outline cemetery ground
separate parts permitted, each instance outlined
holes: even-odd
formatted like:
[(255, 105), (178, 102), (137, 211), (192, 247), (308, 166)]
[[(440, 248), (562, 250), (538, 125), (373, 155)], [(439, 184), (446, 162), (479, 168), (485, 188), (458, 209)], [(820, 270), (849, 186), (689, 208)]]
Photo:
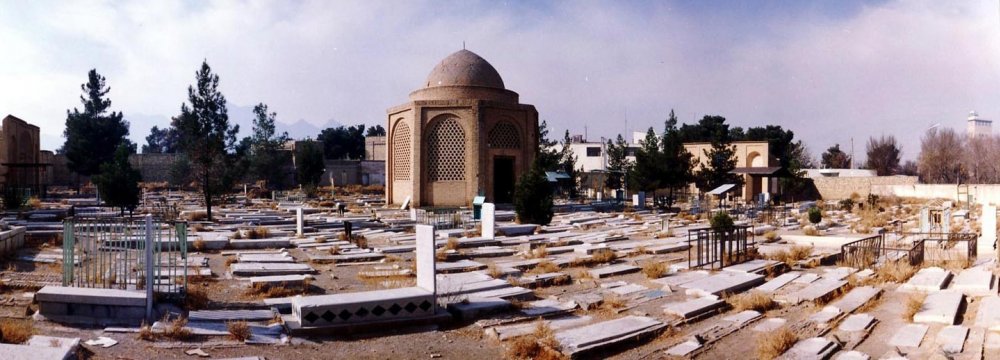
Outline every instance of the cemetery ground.
[[(187, 226), (186, 272), (170, 275), (172, 284), (185, 284), (186, 299), (156, 302), (157, 322), (144, 326), (139, 322), (118, 323), (90, 301), (124, 302), (113, 290), (144, 288), (143, 284), (98, 268), (100, 286), (113, 288), (97, 295), (75, 294), (65, 311), (49, 309), (71, 290), (62, 287), (66, 269), (76, 270), (74, 284), (97, 252), (116, 254), (115, 241), (103, 239), (96, 248), (74, 248), (76, 265), (64, 266), (64, 221), (71, 207), (76, 219), (117, 215), (80, 199), (42, 201), (36, 208), (8, 218), (0, 237), (5, 254), (1, 266), (0, 326), (5, 354), (36, 359), (67, 356), (89, 359), (134, 358), (194, 358), (203, 352), (214, 358), (318, 359), (335, 358), (536, 358), (689, 358), (722, 359), (771, 358), (803, 359), (932, 358), (979, 359), (1000, 356), (1000, 311), (993, 244), (974, 241), (992, 208), (946, 202), (902, 199), (794, 204), (766, 212), (733, 211), (737, 229), (746, 226), (746, 247), (731, 245), (722, 257), (695, 235), (708, 226), (707, 216), (683, 204), (676, 212), (607, 208), (607, 204), (559, 204), (550, 225), (514, 224), (512, 210), (486, 208), (483, 221), (473, 220), (469, 210), (410, 211), (384, 207), (378, 194), (342, 194), (327, 200), (238, 198), (213, 212), (214, 221), (208, 222), (195, 193), (149, 191), (144, 199), (167, 204)], [(427, 278), (419, 279), (417, 224), (435, 224), (435, 304), (421, 308)], [(811, 224), (807, 208), (820, 208), (823, 219)], [(21, 245), (7, 246), (19, 233), (24, 236)], [(493, 237), (481, 231), (495, 220)]]

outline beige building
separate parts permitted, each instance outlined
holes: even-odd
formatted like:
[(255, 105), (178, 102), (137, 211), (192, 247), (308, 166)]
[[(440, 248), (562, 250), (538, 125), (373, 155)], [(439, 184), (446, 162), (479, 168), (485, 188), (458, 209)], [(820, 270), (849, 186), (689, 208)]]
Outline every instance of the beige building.
[[(736, 149), (737, 167), (736, 171), (744, 175), (744, 186), (741, 192), (736, 194), (748, 200), (763, 192), (774, 194), (778, 191), (778, 183), (777, 178), (770, 178), (766, 175), (780, 171), (780, 166), (777, 159), (770, 155), (768, 141), (738, 141), (731, 143)], [(710, 151), (712, 146), (710, 142), (700, 142), (698, 143), (685, 143), (684, 147), (689, 153), (693, 154), (696, 161), (695, 172), (708, 162), (706, 152)]]
[(498, 72), (485, 60), (471, 51), (461, 50), (446, 57), (431, 71), (424, 86), (410, 93), (410, 102), (387, 109), (387, 132), (386, 190), (387, 204), (401, 204), (409, 197), (413, 206), (467, 206), (474, 196), (483, 194), (489, 202), (510, 203), (513, 199), (514, 186), (518, 177), (529, 169), (537, 150), (538, 138), (538, 115), (534, 106), (519, 103), (519, 94), (506, 89)]
[(42, 180), (46, 178), (47, 164), (42, 164), (40, 150), (39, 129), (40, 128), (12, 115), (8, 115), (2, 121), (2, 129), (0, 129), (0, 183), (20, 187), (29, 187), (41, 190)]
[(364, 160), (375, 161), (386, 161), (386, 136), (365, 136), (365, 155)]

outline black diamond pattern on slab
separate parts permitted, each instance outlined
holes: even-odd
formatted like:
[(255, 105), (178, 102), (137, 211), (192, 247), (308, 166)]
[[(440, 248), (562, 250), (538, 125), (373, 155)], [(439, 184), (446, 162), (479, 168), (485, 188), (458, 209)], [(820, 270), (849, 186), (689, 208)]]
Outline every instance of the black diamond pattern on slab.
[(418, 306), (424, 311), (428, 311), (432, 306), (433, 305), (426, 300), (425, 300)]
[(310, 312), (303, 318), (310, 323), (312, 323), (319, 319), (319, 316), (312, 312)]
[(371, 311), (373, 315), (378, 316), (380, 316), (386, 312), (386, 309), (382, 307), (379, 305), (378, 305)]
[(349, 319), (352, 315), (350, 312), (345, 309), (346, 310), (343, 310), (338, 314), (339, 318), (345, 321)]
[(328, 309), (321, 317), (328, 322), (332, 322), (336, 317), (336, 315), (330, 311)]
[(412, 313), (417, 309), (417, 306), (411, 302), (409, 303), (407, 303), (407, 304), (404, 308), (407, 312)]
[(362, 318), (366, 316), (369, 312), (366, 308), (362, 307), (355, 312), (355, 315)]
[(402, 306), (401, 308), (398, 304), (393, 304), (388, 310), (391, 314), (396, 315), (402, 310)]

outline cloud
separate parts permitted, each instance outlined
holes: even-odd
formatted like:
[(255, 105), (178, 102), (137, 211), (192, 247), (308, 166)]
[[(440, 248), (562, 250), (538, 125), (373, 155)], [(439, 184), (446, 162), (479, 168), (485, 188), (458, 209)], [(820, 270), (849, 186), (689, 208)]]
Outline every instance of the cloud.
[[(386, 108), (404, 102), (439, 60), (465, 45), (491, 62), (523, 102), (533, 104), (559, 135), (566, 129), (595, 138), (661, 126), (671, 108), (687, 123), (705, 114), (720, 114), (742, 127), (776, 123), (796, 132), (816, 155), (836, 142), (847, 148), (853, 136), (859, 159), (868, 135), (893, 134), (900, 138), (906, 158), (915, 158), (922, 130), (934, 122), (961, 128), (966, 112), (974, 109), (987, 118), (1000, 119), (1000, 58), (1000, 16), (995, 1), (970, 2), (892, 1), (877, 3), (796, 4), (750, 6), (718, 2), (657, 2), (646, 4), (594, 2), (339, 2), (317, 1), (291, 2), (68, 2), (64, 3), (26, 2), (0, 3), (0, 41), (6, 48), (0, 67), (0, 113), (12, 113), (40, 126), (50, 139), (61, 135), (66, 109), (79, 106), (79, 86), (89, 68), (96, 68), (109, 79), (114, 107), (133, 121), (132, 138), (140, 143), (154, 123), (164, 127), (179, 110), (199, 63), (206, 58), (221, 78), (221, 88), (234, 110), (266, 102), (286, 126), (303, 120), (320, 128), (331, 121), (345, 124), (382, 123)], [(234, 114), (234, 121), (249, 125), (245, 114)]]

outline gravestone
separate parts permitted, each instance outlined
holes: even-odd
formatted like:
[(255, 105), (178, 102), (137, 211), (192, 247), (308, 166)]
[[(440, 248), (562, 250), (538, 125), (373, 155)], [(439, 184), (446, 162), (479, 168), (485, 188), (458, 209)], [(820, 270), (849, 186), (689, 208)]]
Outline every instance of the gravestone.
[(481, 235), (483, 238), (492, 240), (495, 239), (495, 212), (496, 212), (494, 203), (484, 203), (482, 206), (481, 222), (482, 226)]
[(946, 234), (946, 235), (950, 233), (951, 223), (952, 218), (951, 217), (952, 212), (950, 207), (943, 210), (943, 216), (941, 220), (942, 233)]
[(926, 207), (922, 207), (920, 211), (920, 232), (925, 233), (929, 233), (931, 230), (930, 213), (930, 209)]
[(411, 222), (412, 221), (417, 221), (417, 212), (415, 208), (411, 208), (409, 212)]
[(633, 195), (633, 205), (636, 210), (640, 210), (644, 209), (644, 205), (646, 201), (646, 196), (645, 192), (641, 191), (640, 191)]
[(981, 229), (981, 235), (976, 245), (982, 250), (986, 250), (979, 252), (984, 254), (988, 251), (993, 251), (992, 247), (997, 240), (997, 234), (996, 230), (997, 226), (997, 209), (996, 205), (990, 204), (984, 204), (982, 207), (982, 213), (980, 217)]
[(303, 237), (303, 222), (304, 224), (303, 209), (300, 207), (296, 209), (296, 233), (297, 237)]
[(433, 226), (429, 225), (416, 225), (416, 253), (417, 287), (424, 289), (436, 294), (436, 283), (435, 268), (436, 264), (435, 249), (435, 230)]
[(400, 208), (400, 210), (405, 210), (409, 208), (410, 207), (411, 197), (409, 196), (407, 196), (402, 204)]

